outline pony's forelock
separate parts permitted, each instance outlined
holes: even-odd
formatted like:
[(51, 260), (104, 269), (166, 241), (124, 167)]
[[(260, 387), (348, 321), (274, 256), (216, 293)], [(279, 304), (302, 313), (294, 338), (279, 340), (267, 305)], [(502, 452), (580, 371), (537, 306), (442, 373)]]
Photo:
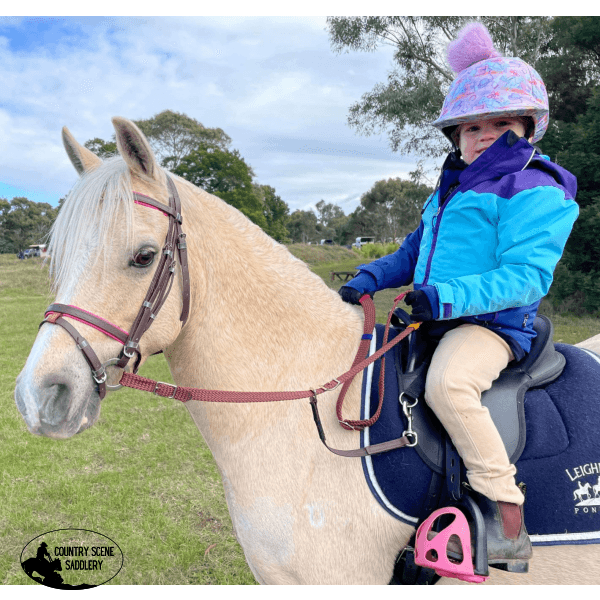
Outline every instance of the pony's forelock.
[(106, 253), (102, 250), (107, 247), (110, 232), (119, 219), (124, 220), (127, 247), (132, 251), (134, 221), (133, 200), (130, 171), (125, 162), (119, 157), (113, 157), (108, 159), (97, 169), (81, 177), (68, 194), (51, 229), (49, 246), (50, 262), (50, 272), (55, 293), (82, 275), (82, 255), (91, 251), (95, 253), (91, 267), (103, 256), (106, 260)]

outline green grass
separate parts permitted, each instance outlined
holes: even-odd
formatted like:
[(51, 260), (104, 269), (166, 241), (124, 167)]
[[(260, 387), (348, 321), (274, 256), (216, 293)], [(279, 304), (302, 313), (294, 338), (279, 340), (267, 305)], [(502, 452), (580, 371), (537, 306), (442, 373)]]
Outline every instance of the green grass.
[[(0, 555), (0, 584), (34, 584), (21, 570), (18, 558), (25, 544), (41, 533), (60, 528), (86, 528), (104, 534), (118, 543), (126, 557), (123, 569), (109, 584), (256, 584), (235, 539), (219, 474), (210, 452), (182, 404), (126, 388), (105, 398), (98, 424), (69, 440), (56, 441), (29, 434), (13, 400), (14, 381), (26, 361), (45, 308), (53, 299), (49, 291), (47, 269), (37, 258), (19, 262), (14, 256), (0, 255), (0, 507), (0, 537), (3, 546)], [(365, 260), (354, 252), (338, 247), (319, 248), (299, 245), (290, 248), (335, 290), (344, 284), (330, 281), (330, 271), (351, 271)], [(555, 341), (574, 343), (600, 333), (600, 320), (555, 314), (546, 306), (556, 326)], [(144, 376), (164, 381), (172, 380), (162, 355), (149, 359), (140, 372)], [(384, 322), (398, 290), (386, 290), (375, 295), (378, 322)]]
[[(0, 556), (0, 584), (36, 584), (23, 573), (18, 559), (26, 543), (41, 533), (60, 528), (90, 529), (109, 536), (119, 544), (125, 556), (123, 570), (108, 584), (255, 584), (255, 580), (245, 562), (243, 553), (234, 536), (219, 474), (208, 449), (183, 404), (127, 389), (104, 399), (100, 419), (94, 427), (70, 439), (57, 441), (29, 434), (13, 400), (14, 383), (28, 356), (45, 308), (53, 300), (48, 288), (47, 268), (38, 260), (18, 261), (14, 256), (0, 255), (0, 409), (0, 537), (3, 541)], [(151, 357), (140, 371), (141, 375), (164, 381), (172, 380), (163, 356)]]

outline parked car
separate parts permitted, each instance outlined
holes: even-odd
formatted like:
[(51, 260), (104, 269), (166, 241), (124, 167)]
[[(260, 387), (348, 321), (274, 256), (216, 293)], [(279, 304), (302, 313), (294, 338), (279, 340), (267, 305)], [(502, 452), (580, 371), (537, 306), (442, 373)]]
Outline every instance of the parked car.
[(375, 242), (375, 237), (373, 236), (360, 236), (362, 237), (357, 237), (355, 242), (351, 245), (359, 250), (363, 245), (370, 244), (374, 244)]
[(320, 245), (334, 245), (334, 241), (330, 239), (323, 239), (320, 241)]

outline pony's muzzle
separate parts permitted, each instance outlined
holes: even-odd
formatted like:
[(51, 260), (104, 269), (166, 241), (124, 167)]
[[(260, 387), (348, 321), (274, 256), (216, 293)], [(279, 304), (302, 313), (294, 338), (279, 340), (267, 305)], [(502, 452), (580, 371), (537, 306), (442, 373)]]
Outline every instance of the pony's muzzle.
[(76, 378), (70, 379), (62, 374), (58, 376), (49, 374), (36, 384), (27, 378), (19, 376), (15, 390), (15, 398), (16, 404), (24, 419), (28, 429), (32, 434), (59, 439), (67, 438), (72, 436), (93, 424), (98, 416), (100, 403), (97, 392), (93, 389), (91, 377), (89, 383), (79, 390), (80, 381)]

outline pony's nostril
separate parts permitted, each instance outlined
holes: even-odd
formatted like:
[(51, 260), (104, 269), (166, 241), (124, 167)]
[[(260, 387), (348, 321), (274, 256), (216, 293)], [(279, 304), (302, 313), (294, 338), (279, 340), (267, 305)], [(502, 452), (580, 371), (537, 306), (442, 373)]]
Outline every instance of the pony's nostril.
[(40, 422), (54, 426), (58, 425), (66, 419), (70, 404), (69, 397), (70, 395), (68, 386), (64, 384), (53, 384), (45, 389), (41, 404), (43, 409), (40, 412)]

